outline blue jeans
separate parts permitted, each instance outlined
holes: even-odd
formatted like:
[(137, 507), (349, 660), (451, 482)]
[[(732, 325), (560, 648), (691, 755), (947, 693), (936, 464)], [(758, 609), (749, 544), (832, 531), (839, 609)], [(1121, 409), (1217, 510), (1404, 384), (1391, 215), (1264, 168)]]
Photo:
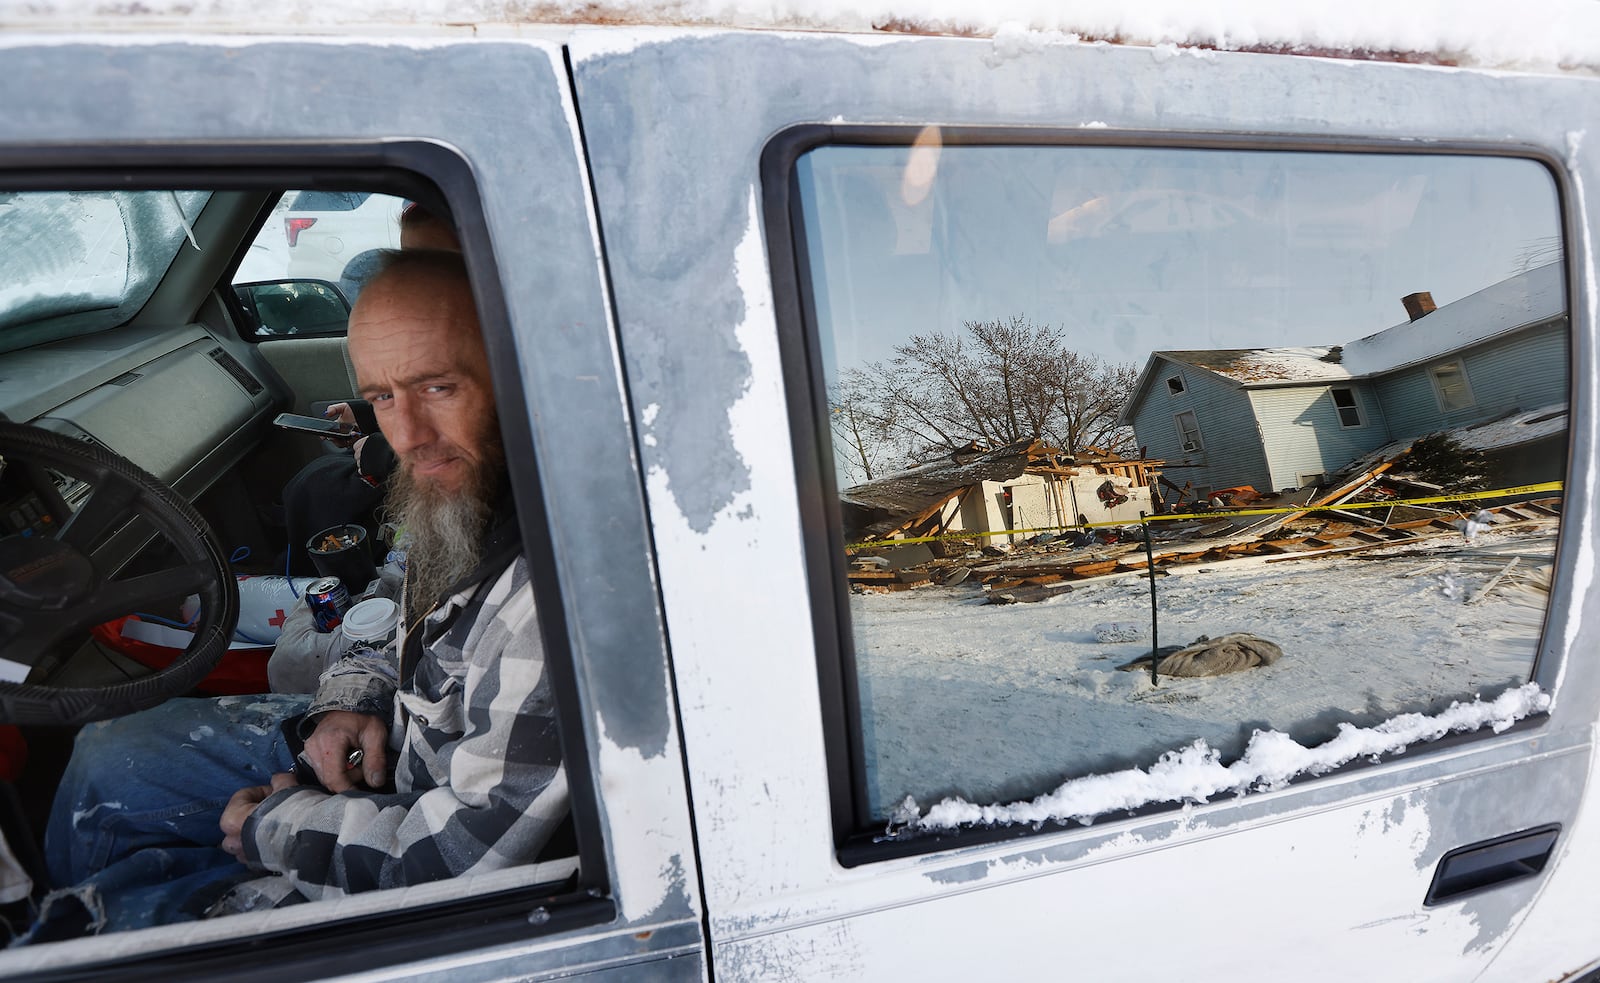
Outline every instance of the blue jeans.
[(292, 770), (293, 756), (280, 728), (283, 721), (307, 709), (309, 696), (271, 695), (172, 700), (150, 710), (83, 728), (55, 799), (46, 832), (45, 859), (54, 889), (42, 903), (38, 921), (25, 939), (38, 941), (197, 919), (208, 905), (235, 883), (258, 876), (221, 849), (220, 815), (232, 795), (243, 787), (269, 784), (272, 773)]

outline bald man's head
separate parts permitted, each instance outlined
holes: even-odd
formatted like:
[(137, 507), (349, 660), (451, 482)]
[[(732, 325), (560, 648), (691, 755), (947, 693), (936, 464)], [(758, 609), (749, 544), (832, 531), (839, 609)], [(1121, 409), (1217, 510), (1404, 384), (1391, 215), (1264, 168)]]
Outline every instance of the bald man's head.
[(381, 429), (400, 462), (399, 472), (392, 477), (388, 505), (412, 538), (407, 564), (414, 569), (413, 584), (431, 599), (474, 566), (493, 500), (505, 480), (505, 464), (497, 423), (489, 363), (465, 269), (459, 254), (432, 251), (396, 252), (365, 287), (350, 317), (349, 344), (361, 395), (371, 403)]
[(460, 252), (460, 245), (454, 229), (446, 219), (414, 202), (405, 208), (400, 217), (400, 242), (402, 250), (425, 249)]

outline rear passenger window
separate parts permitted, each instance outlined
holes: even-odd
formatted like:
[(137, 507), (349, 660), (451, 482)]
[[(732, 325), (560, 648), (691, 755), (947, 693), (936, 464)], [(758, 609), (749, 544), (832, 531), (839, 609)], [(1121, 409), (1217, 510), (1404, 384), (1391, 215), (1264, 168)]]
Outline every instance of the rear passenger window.
[(232, 280), (251, 333), (256, 337), (339, 335), (345, 332), (345, 317), (365, 282), (377, 268), (385, 251), (401, 248), (401, 217), (408, 203), (403, 198), (368, 192), (308, 190), (284, 192), (246, 251)]
[[(1364, 758), (1349, 728), (1437, 737), (1414, 717), (1516, 693), (1531, 679), (1549, 599), (1568, 443), (1569, 317), (1557, 184), (1541, 162), (1503, 157), (1135, 147), (944, 145), (930, 130), (914, 146), (828, 145), (808, 151), (796, 164), (802, 287), (827, 401), (839, 522), (834, 569), (846, 582), (844, 681), (858, 823), (921, 821), (941, 801), (951, 821), (1066, 820), (1270, 783)], [(1275, 731), (1300, 745), (1288, 774), (1262, 774), (1267, 745)], [(1207, 791), (1174, 776), (1247, 758), (1234, 777)], [(1063, 784), (1112, 771), (1126, 778)]]

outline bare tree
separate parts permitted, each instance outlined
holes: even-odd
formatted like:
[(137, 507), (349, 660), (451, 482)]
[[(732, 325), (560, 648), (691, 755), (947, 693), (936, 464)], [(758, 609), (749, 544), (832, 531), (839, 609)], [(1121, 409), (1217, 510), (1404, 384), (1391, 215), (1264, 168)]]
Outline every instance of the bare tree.
[(1138, 377), (1138, 369), (1130, 363), (1110, 364), (1096, 358), (1063, 349), (1057, 352), (1053, 409), (1059, 413), (1054, 423), (1055, 445), (1074, 454), (1092, 446), (1124, 454), (1134, 453), (1134, 440), (1131, 428), (1119, 425), (1118, 418), (1124, 405), (1131, 396)]
[[(1075, 455), (1090, 446), (1131, 453), (1132, 431), (1116, 424), (1119, 411), (1130, 394), (1138, 372), (1132, 364), (1114, 364), (1071, 350), (1063, 330), (1018, 316), (1000, 320), (964, 322), (959, 332), (917, 334), (895, 349), (894, 358), (845, 373), (833, 399), (837, 445), (858, 473), (878, 474), (886, 465), (958, 449), (974, 441), (993, 447), (1036, 438)], [(885, 449), (870, 461), (869, 444)], [(847, 434), (840, 434), (841, 418), (850, 421)]]
[(828, 391), (830, 418), (841, 487), (874, 479), (885, 463), (901, 456), (896, 452), (896, 433), (894, 422), (898, 407), (881, 400), (874, 377), (859, 369), (850, 369)]

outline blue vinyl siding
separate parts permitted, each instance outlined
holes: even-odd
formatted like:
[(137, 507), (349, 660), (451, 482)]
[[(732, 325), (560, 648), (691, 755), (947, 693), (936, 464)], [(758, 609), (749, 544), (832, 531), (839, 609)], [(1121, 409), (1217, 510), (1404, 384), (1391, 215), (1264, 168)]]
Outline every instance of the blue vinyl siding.
[[(1248, 393), (1209, 372), (1190, 366), (1178, 366), (1163, 359), (1132, 418), (1137, 442), (1152, 457), (1167, 461), (1166, 479), (1180, 486), (1189, 481), (1196, 487), (1220, 488), (1249, 483), (1261, 490), (1269, 475)], [(1204, 449), (1195, 453), (1183, 452), (1175, 416), (1186, 409), (1195, 413)], [(1176, 373), (1182, 374), (1186, 389), (1182, 394), (1171, 394), (1164, 380)], [(1200, 466), (1178, 467), (1186, 463)]]
[[(1386, 374), (1356, 380), (1259, 387), (1247, 390), (1197, 366), (1174, 363), (1162, 357), (1132, 416), (1137, 441), (1153, 457), (1168, 461), (1167, 480), (1217, 488), (1248, 484), (1265, 493), (1297, 487), (1302, 476), (1334, 473), (1363, 455), (1391, 443), (1446, 429), (1491, 420), (1515, 411), (1528, 411), (1568, 401), (1568, 323), (1564, 316), (1544, 324)], [(1458, 360), (1472, 391), (1473, 405), (1444, 413), (1429, 368)], [(1196, 454), (1183, 453), (1174, 415), (1187, 409), (1195, 413), (1205, 448)], [(1333, 388), (1351, 388), (1361, 415), (1361, 426), (1344, 427), (1332, 395)], [(1165, 380), (1177, 373), (1184, 379), (1185, 392), (1172, 395)]]
[[(1409, 439), (1447, 428), (1496, 418), (1513, 411), (1526, 411), (1568, 400), (1568, 337), (1565, 317), (1536, 328), (1402, 370), (1375, 380), (1375, 389), (1382, 403), (1393, 439)], [(1475, 403), (1447, 414), (1442, 410), (1428, 369), (1453, 360), (1462, 363)]]
[[(1390, 442), (1382, 408), (1365, 383), (1352, 382), (1333, 386), (1323, 383), (1313, 386), (1260, 389), (1250, 392), (1251, 400), (1263, 433), (1270, 480), (1267, 486), (1256, 485), (1258, 492), (1277, 491), (1297, 487), (1301, 475), (1331, 474), (1357, 458)], [(1332, 393), (1333, 388), (1351, 389), (1362, 420), (1360, 427), (1343, 427)]]

